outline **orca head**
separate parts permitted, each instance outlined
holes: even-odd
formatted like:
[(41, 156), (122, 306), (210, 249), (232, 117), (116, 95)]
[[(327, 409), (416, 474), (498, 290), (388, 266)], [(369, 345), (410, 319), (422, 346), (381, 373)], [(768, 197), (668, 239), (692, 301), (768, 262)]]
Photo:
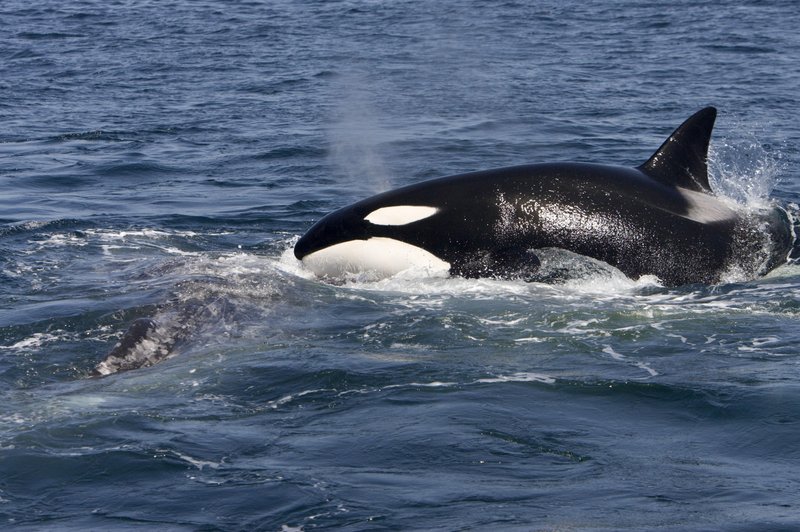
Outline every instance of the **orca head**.
[(371, 198), (326, 215), (315, 224), (299, 239), (294, 248), (294, 256), (319, 277), (340, 278), (350, 273), (370, 272), (383, 277), (391, 276), (410, 268), (420, 268), (429, 273), (449, 272), (450, 264), (426, 250), (404, 240), (405, 228), (410, 225), (431, 218), (440, 210), (436, 207), (421, 205), (391, 204)]

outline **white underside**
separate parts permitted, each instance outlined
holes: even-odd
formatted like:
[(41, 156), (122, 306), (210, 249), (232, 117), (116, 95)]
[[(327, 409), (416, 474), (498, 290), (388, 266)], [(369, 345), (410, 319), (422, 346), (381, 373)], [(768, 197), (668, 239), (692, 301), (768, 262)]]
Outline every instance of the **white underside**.
[(390, 277), (407, 270), (413, 270), (423, 275), (436, 275), (445, 274), (449, 271), (450, 265), (424, 249), (390, 238), (375, 237), (367, 240), (353, 240), (331, 246), (305, 256), (302, 260), (303, 264), (317, 276), (331, 278), (341, 278), (351, 274), (368, 272), (381, 277)]

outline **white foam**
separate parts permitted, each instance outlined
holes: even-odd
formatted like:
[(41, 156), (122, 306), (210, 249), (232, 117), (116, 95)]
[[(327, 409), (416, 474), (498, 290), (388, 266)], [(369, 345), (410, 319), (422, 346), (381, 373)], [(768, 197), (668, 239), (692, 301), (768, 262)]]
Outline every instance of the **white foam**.
[(505, 375), (489, 378), (478, 379), (475, 383), (492, 383), (515, 382), (538, 382), (546, 384), (555, 384), (556, 380), (555, 378), (542, 374), (529, 372), (519, 372), (509, 375)]
[[(770, 151), (765, 147), (776, 143), (766, 142), (760, 137), (767, 135), (764, 131), (756, 131), (761, 127), (749, 122), (745, 124), (734, 124), (731, 130), (736, 131), (736, 139), (716, 138), (709, 148), (709, 176), (713, 189), (719, 197), (729, 199), (742, 206), (763, 206), (768, 199), (779, 177), (784, 173), (787, 163), (781, 160), (780, 151)], [(729, 121), (736, 119), (732, 116)]]
[(212, 469), (217, 469), (222, 465), (220, 463), (194, 458), (188, 455), (174, 450), (162, 449), (157, 449), (156, 452), (165, 455), (170, 455), (193, 466), (199, 470), (203, 470), (206, 466)]
[(422, 387), (438, 388), (443, 387), (453, 387), (459, 384), (455, 382), (433, 381), (432, 382), (426, 383), (415, 382), (393, 385), (389, 385), (382, 388), (383, 389), (388, 389), (410, 387), (415, 387), (413, 388)]
[(546, 338), (538, 337), (524, 337), (515, 339), (514, 340), (515, 343), (542, 343), (546, 341)]
[(506, 321), (497, 319), (479, 318), (477, 319), (482, 323), (487, 325), (506, 326), (512, 326), (517, 325), (525, 321), (528, 318), (522, 317), (521, 318), (511, 319)]
[(663, 287), (660, 280), (654, 275), (643, 275), (639, 279), (634, 280), (626, 276), (620, 271), (617, 270), (613, 275), (592, 275), (585, 278), (575, 279), (570, 280), (560, 286), (562, 286), (575, 292), (591, 295), (610, 295), (610, 296), (635, 293), (646, 288), (658, 288)]
[(654, 377), (659, 375), (659, 373), (653, 369), (647, 364), (643, 362), (636, 362), (635, 366), (646, 371), (650, 374), (650, 376)]
[[(629, 362), (629, 358), (615, 350), (609, 345), (605, 345), (602, 352), (607, 354), (611, 356), (614, 360), (623, 361), (627, 363)], [(645, 371), (652, 377), (659, 375), (657, 371), (651, 368), (647, 363), (639, 361), (630, 361), (636, 367)]]
[(625, 356), (617, 352), (610, 346), (605, 346), (601, 351), (607, 354), (608, 354), (613, 358), (617, 360), (625, 360), (626, 358)]
[(33, 350), (51, 342), (64, 339), (65, 331), (61, 330), (55, 332), (58, 334), (46, 333), (35, 333), (29, 337), (7, 346), (0, 346), (0, 349), (5, 350)]
[[(132, 238), (139, 238), (156, 239), (180, 237), (189, 238), (195, 238), (201, 234), (194, 231), (181, 231), (179, 230), (167, 231), (148, 228), (141, 228), (143, 229), (129, 230), (89, 229), (84, 231), (87, 236), (95, 236), (99, 239), (105, 241), (113, 241), (124, 240)], [(217, 234), (229, 234), (223, 232)], [(206, 235), (212, 233), (202, 233)]]
[(304, 266), (303, 262), (295, 258), (293, 248), (299, 237), (295, 236), (291, 240), (287, 242), (288, 247), (283, 251), (275, 264), (274, 264), (277, 269), (288, 274), (303, 278), (310, 279), (314, 278), (315, 276), (311, 270)]
[(311, 390), (307, 390), (293, 394), (290, 394), (268, 402), (266, 406), (271, 409), (276, 409), (295, 400), (295, 399), (311, 394), (315, 393), (330, 392), (334, 390), (328, 389), (313, 389)]
[(677, 338), (682, 342), (680, 343), (686, 344), (688, 343), (688, 339), (684, 336), (677, 334), (666, 334), (667, 337)]

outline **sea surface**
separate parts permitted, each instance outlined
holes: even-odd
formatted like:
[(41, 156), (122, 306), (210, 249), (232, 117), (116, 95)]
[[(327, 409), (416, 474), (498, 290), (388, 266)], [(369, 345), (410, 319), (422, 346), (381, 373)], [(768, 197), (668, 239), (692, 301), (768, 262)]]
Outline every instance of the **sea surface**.
[[(568, 160), (638, 166), (692, 113), (709, 104), (720, 109), (711, 149), (712, 187), (743, 208), (800, 201), (800, 9), (794, 0), (562, 1), (256, 1), (4, 0), (0, 5), (0, 528), (26, 530), (798, 530), (800, 523), (800, 266), (783, 266), (762, 279), (728, 278), (720, 285), (665, 288), (655, 278), (629, 279), (618, 272), (592, 273), (558, 284), (399, 275), (386, 280), (357, 275), (336, 285), (315, 278), (291, 254), (292, 245), (309, 226), (330, 211), (382, 190), (439, 176), (524, 163)], [(176, 332), (174, 356), (154, 366), (93, 379), (89, 374), (137, 318), (151, 318)]]

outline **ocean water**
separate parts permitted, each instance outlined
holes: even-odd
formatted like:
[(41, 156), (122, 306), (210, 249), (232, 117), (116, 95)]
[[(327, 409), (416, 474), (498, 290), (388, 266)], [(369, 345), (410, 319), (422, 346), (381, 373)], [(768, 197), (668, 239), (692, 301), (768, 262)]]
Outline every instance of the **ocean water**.
[[(317, 280), (290, 255), (293, 242), (325, 213), (376, 192), (434, 177), (507, 165), (563, 160), (638, 165), (691, 113), (709, 104), (720, 109), (710, 157), (714, 190), (744, 207), (800, 200), (799, 9), (791, 0), (637, 2), (315, 1), (3, 1), (0, 11), (0, 528), (27, 530), (794, 530), (800, 525), (800, 266), (784, 266), (762, 279), (727, 278), (721, 285), (663, 288), (655, 278), (628, 279), (618, 272), (591, 273), (559, 285), (403, 275), (382, 280), (356, 276), (337, 286)], [(152, 367), (96, 378), (88, 375), (135, 319), (153, 317), (177, 338), (174, 356)]]

